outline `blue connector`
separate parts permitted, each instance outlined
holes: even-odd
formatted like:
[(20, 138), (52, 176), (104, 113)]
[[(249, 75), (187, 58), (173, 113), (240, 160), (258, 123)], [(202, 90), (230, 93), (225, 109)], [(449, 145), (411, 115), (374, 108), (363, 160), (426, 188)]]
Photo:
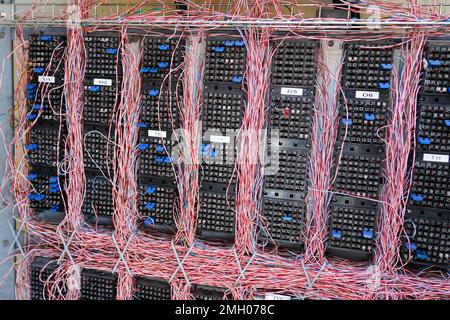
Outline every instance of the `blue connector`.
[(26, 89), (27, 91), (29, 90), (31, 91), (36, 89), (37, 88), (37, 84), (35, 83), (29, 83), (26, 85)]
[(439, 60), (428, 60), (428, 65), (432, 67), (437, 67), (442, 65), (443, 61)]
[(162, 68), (166, 68), (170, 65), (169, 64), (168, 62), (159, 62), (158, 65), (158, 67)]
[(32, 201), (36, 201), (40, 202), (44, 200), (45, 199), (45, 195), (42, 194), (32, 193), (28, 195), (28, 199)]
[(289, 222), (293, 221), (293, 218), (292, 214), (286, 213), (285, 213), (282, 218), (283, 221)]
[(214, 149), (210, 151), (209, 156), (213, 158), (216, 158), (218, 154), (218, 152)]
[(26, 149), (30, 151), (35, 150), (38, 148), (38, 144), (30, 144), (26, 146)]
[(41, 67), (35, 67), (34, 69), (34, 73), (40, 74), (44, 73), (45, 69)]
[(365, 120), (369, 121), (373, 121), (377, 118), (376, 117), (374, 113), (365, 113), (364, 116)]
[(165, 157), (164, 159), (164, 163), (171, 163), (173, 161), (171, 157)]
[(211, 144), (202, 144), (201, 147), (201, 152), (202, 156), (207, 156), (208, 154), (209, 149), (210, 145)]
[(88, 90), (92, 92), (96, 92), (100, 91), (100, 86), (96, 85), (92, 85), (94, 86), (88, 86)]
[(416, 253), (417, 258), (421, 260), (427, 260), (428, 258), (428, 256), (425, 251), (421, 250), (417, 250)]
[(156, 187), (154, 186), (149, 185), (151, 186), (147, 186), (146, 190), (146, 194), (152, 194), (156, 192)]
[(231, 47), (235, 45), (235, 41), (230, 40), (226, 40), (228, 41), (225, 41), (224, 45), (228, 47)]
[(417, 247), (416, 243), (414, 243), (410, 242), (412, 243), (407, 244), (409, 243), (405, 243), (406, 250), (407, 249), (412, 251), (416, 251)]
[(152, 89), (150, 90), (149, 91), (149, 95), (151, 96), (155, 96), (159, 95), (159, 91), (160, 93), (159, 89)]
[(156, 152), (160, 153), (165, 151), (165, 150), (164, 146), (159, 144), (159, 145), (156, 146)]
[(154, 73), (153, 74), (158, 72), (160, 70), (158, 68), (154, 67), (152, 68), (150, 68), (149, 71), (150, 73)]
[(155, 158), (155, 162), (158, 163), (163, 163), (164, 161), (164, 157), (158, 157), (160, 156), (156, 157)]
[(390, 87), (390, 83), (379, 83), (379, 88), (382, 89), (389, 89)]
[(28, 114), (27, 116), (27, 120), (32, 121), (34, 121), (38, 116), (39, 115), (33, 114)]
[(106, 51), (106, 53), (111, 54), (115, 54), (113, 55), (117, 54), (118, 49), (116, 48), (107, 48)]
[(150, 68), (146, 67), (141, 67), (140, 72), (141, 73), (149, 73), (150, 72)]
[(59, 187), (52, 187), (49, 189), (50, 193), (59, 193), (60, 191)]
[(225, 48), (226, 47), (214, 47), (214, 51), (218, 53), (220, 53), (224, 52)]
[(418, 140), (419, 144), (424, 145), (430, 145), (431, 143), (431, 142), (430, 138), (424, 137), (426, 138), (422, 137), (418, 137)]
[(414, 201), (420, 202), (424, 200), (425, 199), (423, 195), (421, 194), (413, 194), (415, 193), (411, 194), (411, 199)]
[(242, 76), (233, 76), (232, 78), (232, 82), (236, 83), (240, 83), (242, 80)]
[(152, 210), (156, 208), (156, 203), (152, 202), (147, 202), (145, 205), (145, 209), (150, 210)]
[(155, 222), (153, 217), (147, 217), (144, 221), (144, 223), (143, 221), (144, 225), (149, 226), (154, 225)]
[(332, 233), (331, 231), (332, 234), (331, 234), (333, 238), (341, 238), (342, 236), (342, 231), (336, 229), (332, 229)]
[(373, 231), (372, 229), (364, 228), (362, 234), (363, 238), (368, 239), (372, 239), (373, 237)]
[(244, 46), (244, 41), (242, 40), (238, 40), (240, 41), (235, 41), (235, 45), (236, 47), (240, 47)]
[(27, 93), (27, 99), (30, 100), (34, 100), (35, 98), (36, 93), (34, 92), (31, 92)]
[(168, 44), (162, 44), (160, 45), (159, 46), (159, 50), (166, 51), (170, 49), (170, 45)]
[(343, 125), (352, 125), (353, 123), (352, 119), (342, 119), (341, 122)]
[(140, 128), (148, 128), (148, 124), (144, 122), (140, 122), (136, 125)]
[(38, 110), (45, 109), (45, 107), (41, 104), (34, 104), (32, 108), (34, 110)]
[(145, 143), (142, 143), (138, 144), (138, 149), (141, 150), (145, 150), (149, 148), (149, 144)]
[(387, 64), (381, 63), (380, 65), (381, 69), (386, 70), (391, 70), (392, 68), (392, 64)]
[(59, 205), (52, 205), (49, 209), (49, 211), (53, 212), (57, 212), (61, 210), (60, 209)]
[(51, 176), (49, 179), (50, 184), (56, 184), (54, 183), (58, 184), (59, 180), (58, 182), (58, 177), (56, 176)]
[(43, 35), (39, 37), (39, 39), (40, 41), (49, 42), (53, 41), (53, 36), (49, 35)]
[(28, 180), (31, 181), (36, 180), (38, 178), (38, 174), (36, 173), (30, 173), (27, 177)]
[(446, 126), (450, 127), (450, 119), (445, 119), (444, 122), (445, 126)]

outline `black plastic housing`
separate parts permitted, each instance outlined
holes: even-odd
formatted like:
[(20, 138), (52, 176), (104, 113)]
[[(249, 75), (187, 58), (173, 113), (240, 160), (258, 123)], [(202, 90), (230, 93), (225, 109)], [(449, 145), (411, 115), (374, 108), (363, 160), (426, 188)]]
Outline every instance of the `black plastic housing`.
[(92, 269), (86, 269), (81, 272), (81, 300), (115, 300), (117, 289), (117, 276), (111, 273), (106, 272)]
[(171, 300), (171, 288), (169, 283), (165, 281), (151, 278), (141, 277), (136, 278), (135, 290), (133, 296), (133, 300)]

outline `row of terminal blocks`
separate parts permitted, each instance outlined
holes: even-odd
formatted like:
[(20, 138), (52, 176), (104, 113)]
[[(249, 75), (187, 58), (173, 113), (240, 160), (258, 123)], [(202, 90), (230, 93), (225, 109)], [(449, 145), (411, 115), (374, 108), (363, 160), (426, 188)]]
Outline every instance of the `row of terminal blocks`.
[[(117, 276), (110, 272), (92, 269), (82, 269), (81, 276), (80, 289), (81, 293), (80, 300), (115, 300), (117, 293)], [(30, 274), (31, 284), (31, 300), (48, 300), (50, 296), (48, 293), (49, 286), (46, 286), (47, 281), (52, 281), (52, 275), (58, 267), (57, 262), (48, 258), (42, 257), (36, 257), (31, 266)], [(171, 287), (169, 283), (163, 279), (144, 277), (136, 277), (133, 293), (133, 300), (171, 300)], [(232, 299), (231, 295), (227, 293), (225, 288), (193, 284), (192, 294), (196, 300), (215, 300)], [(60, 293), (63, 295), (67, 293), (63, 284), (51, 283), (55, 285), (60, 285)]]
[[(299, 236), (304, 225), (308, 154), (312, 108), (314, 97), (316, 42), (286, 40), (280, 44), (273, 59), (268, 124), (269, 131), (276, 129), (278, 149), (269, 138), (267, 150), (279, 150), (278, 174), (265, 177), (264, 213), (275, 227), (261, 232), (261, 240), (272, 239), (279, 244), (301, 243)], [(342, 82), (346, 92), (346, 100), (340, 103), (338, 145), (345, 142), (335, 188), (353, 195), (376, 199), (382, 182), (381, 173), (382, 146), (390, 105), (388, 94), (393, 66), (392, 49), (385, 44), (375, 47), (371, 44), (348, 44)], [(234, 136), (228, 133), (240, 129), (246, 98), (241, 89), (244, 84), (245, 50), (237, 36), (227, 39), (207, 40), (203, 108), (201, 116), (204, 129), (213, 127), (218, 134), (207, 133), (201, 144), (203, 190), (208, 190), (204, 196), (205, 209), (200, 214), (200, 229), (230, 235), (234, 232), (233, 194), (236, 175), (232, 164), (236, 156), (232, 143)], [(170, 75), (177, 75), (176, 67), (181, 63), (184, 41), (179, 39), (166, 40), (149, 38), (143, 42), (155, 53), (144, 58), (141, 72), (143, 80), (141, 116), (138, 124), (141, 138), (137, 147), (140, 154), (140, 189), (168, 182), (172, 198), (176, 198), (176, 187), (173, 183), (174, 157), (172, 150), (179, 142), (171, 139), (173, 129), (179, 126), (182, 89), (163, 81)], [(112, 111), (120, 98), (119, 40), (105, 35), (100, 41), (90, 36), (89, 52), (95, 61), (108, 60), (114, 67), (107, 74), (87, 68), (85, 83), (85, 166), (88, 173), (85, 208), (86, 216), (113, 214), (111, 185), (102, 173), (111, 170), (113, 145), (108, 143), (108, 125), (114, 125)], [(30, 112), (29, 121), (44, 120), (31, 130), (28, 156), (33, 168), (29, 178), (38, 175), (36, 192), (30, 195), (30, 200), (35, 208), (56, 210), (63, 208), (64, 196), (55, 192), (56, 164), (64, 158), (63, 146), (65, 129), (59, 125), (64, 116), (62, 91), (63, 77), (54, 72), (56, 78), (39, 82), (33, 79), (50, 74), (46, 70), (50, 60), (47, 54), (35, 61), (27, 88)], [(371, 253), (374, 247), (377, 214), (380, 209), (367, 201), (355, 204), (354, 197), (333, 197), (329, 247)], [(437, 94), (425, 90), (418, 107), (417, 145), (421, 157), (426, 158), (439, 156), (445, 161), (449, 136), (448, 102), (442, 90)], [(448, 193), (445, 186), (449, 168), (446, 163), (418, 161), (410, 201), (413, 206), (438, 209), (437, 216), (428, 221), (426, 209), (419, 223), (425, 227), (430, 224), (448, 221)], [(160, 203), (155, 194), (140, 193), (140, 208), (146, 213), (142, 223), (154, 229), (159, 223), (173, 225), (173, 208), (167, 204), (167, 195), (164, 191)], [(428, 46), (424, 84), (432, 78), (445, 78), (445, 47)], [(419, 257), (443, 256), (443, 260), (421, 259), (426, 262), (448, 264), (448, 234), (442, 233), (441, 249), (436, 249), (437, 254), (427, 253)], [(434, 232), (420, 241), (435, 243)], [(36, 38), (41, 45), (47, 46), (53, 42)], [(217, 216), (223, 216), (216, 225), (209, 223)], [(439, 58), (433, 57), (435, 51), (441, 52)], [(62, 185), (63, 177), (58, 177), (60, 190)], [(289, 212), (280, 207), (295, 208)], [(372, 72), (360, 72), (366, 67)], [(416, 230), (421, 230), (419, 225), (414, 224)], [(153, 197), (154, 201), (141, 199)], [(40, 166), (53, 167), (43, 170)], [(98, 68), (98, 62), (91, 67)]]

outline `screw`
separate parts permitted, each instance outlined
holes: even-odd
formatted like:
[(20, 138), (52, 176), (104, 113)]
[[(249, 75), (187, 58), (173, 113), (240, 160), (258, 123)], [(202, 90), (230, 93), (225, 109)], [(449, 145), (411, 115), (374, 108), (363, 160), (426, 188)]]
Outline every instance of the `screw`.
[(5, 38), (6, 35), (5, 32), (0, 32), (0, 37), (1, 39)]
[(10, 244), (9, 240), (5, 239), (5, 241), (4, 239), (2, 243), (4, 247), (6, 247)]
[(330, 47), (334, 46), (334, 42), (335, 41), (331, 40), (329, 41), (328, 42), (328, 46)]

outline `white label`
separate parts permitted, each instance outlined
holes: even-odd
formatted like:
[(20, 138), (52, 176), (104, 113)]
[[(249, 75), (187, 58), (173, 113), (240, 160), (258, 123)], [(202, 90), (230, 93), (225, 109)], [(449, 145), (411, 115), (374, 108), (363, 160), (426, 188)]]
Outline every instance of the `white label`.
[(265, 300), (291, 300), (291, 297), (284, 295), (275, 294), (271, 293), (266, 293), (265, 296)]
[(448, 163), (449, 161), (449, 155), (435, 154), (430, 154), (427, 153), (423, 154), (423, 161), (439, 162), (444, 163)]
[(51, 76), (38, 76), (38, 82), (43, 83), (55, 83), (55, 77)]
[(356, 98), (363, 99), (375, 99), (375, 100), (379, 99), (379, 92), (373, 91), (356, 91), (355, 96)]
[(286, 87), (282, 87), (281, 90), (281, 94), (283, 95), (287, 95), (302, 96), (303, 94), (303, 90), (302, 88)]
[(230, 143), (230, 137), (228, 136), (219, 136), (211, 135), (210, 137), (210, 141), (216, 143)]
[(165, 138), (166, 138), (166, 133), (165, 131), (149, 130), (148, 131), (148, 136), (152, 137)]
[(96, 79), (95, 77), (94, 81), (93, 79), (94, 85), (105, 86), (112, 86), (112, 80), (110, 79)]

